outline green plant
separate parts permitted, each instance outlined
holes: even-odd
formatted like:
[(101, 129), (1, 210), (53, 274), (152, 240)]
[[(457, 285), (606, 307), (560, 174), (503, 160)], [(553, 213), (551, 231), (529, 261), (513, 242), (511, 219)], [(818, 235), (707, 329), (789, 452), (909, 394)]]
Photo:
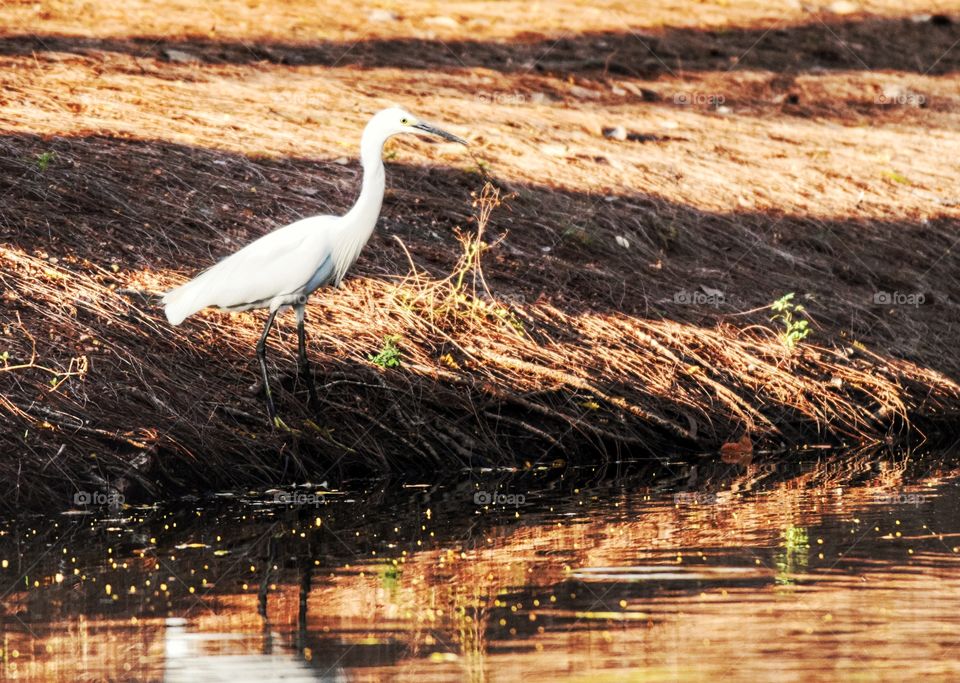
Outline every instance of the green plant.
[(53, 161), (56, 156), (55, 152), (49, 151), (41, 154), (37, 155), (36, 160), (38, 167), (41, 172), (44, 172)]
[(793, 350), (799, 342), (806, 338), (810, 331), (809, 322), (806, 318), (798, 316), (806, 310), (802, 305), (793, 303), (794, 293), (788, 293), (773, 303), (770, 308), (776, 313), (769, 319), (773, 322), (778, 322), (782, 324), (784, 329), (779, 334), (781, 340), (788, 349)]
[(400, 366), (402, 353), (398, 345), (401, 337), (394, 335), (389, 335), (384, 338), (384, 344), (380, 352), (375, 355), (369, 355), (368, 358), (372, 363), (384, 368), (392, 368)]

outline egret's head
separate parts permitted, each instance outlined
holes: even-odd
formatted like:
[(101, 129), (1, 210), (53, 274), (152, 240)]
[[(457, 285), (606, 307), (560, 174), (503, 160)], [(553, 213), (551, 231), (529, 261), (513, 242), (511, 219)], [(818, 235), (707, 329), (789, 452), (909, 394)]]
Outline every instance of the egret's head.
[(371, 121), (386, 137), (405, 133), (409, 133), (426, 136), (435, 136), (465, 145), (469, 144), (464, 139), (422, 121), (402, 108), (396, 107), (391, 107), (376, 114)]

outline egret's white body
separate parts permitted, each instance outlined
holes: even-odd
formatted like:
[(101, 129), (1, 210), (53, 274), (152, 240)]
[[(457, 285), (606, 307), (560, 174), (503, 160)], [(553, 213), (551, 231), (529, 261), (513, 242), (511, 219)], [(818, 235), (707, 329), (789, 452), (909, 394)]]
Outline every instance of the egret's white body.
[(269, 309), (270, 313), (264, 334), (258, 347), (271, 417), (273, 412), (263, 359), (263, 344), (277, 311), (286, 306), (296, 307), (299, 328), (301, 361), (306, 362), (303, 338), (304, 305), (311, 292), (327, 284), (339, 285), (373, 232), (381, 209), (385, 188), (385, 172), (382, 156), (383, 145), (390, 136), (403, 133), (430, 134), (465, 144), (464, 140), (422, 122), (400, 108), (390, 108), (377, 113), (365, 127), (361, 140), (362, 187), (355, 205), (342, 217), (323, 215), (303, 219), (271, 232), (222, 260), (190, 281), (164, 294), (162, 299), (169, 322), (175, 325), (204, 308), (213, 306), (229, 310)]

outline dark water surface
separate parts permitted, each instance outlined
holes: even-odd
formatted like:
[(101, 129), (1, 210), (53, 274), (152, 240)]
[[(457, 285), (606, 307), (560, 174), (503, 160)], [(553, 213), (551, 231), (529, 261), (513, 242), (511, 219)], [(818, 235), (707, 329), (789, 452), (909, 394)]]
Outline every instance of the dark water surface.
[[(232, 494), (150, 508), (86, 508), (84, 513), (7, 520), (0, 527), (0, 587), (3, 607), (0, 668), (3, 680), (336, 681), (413, 680), (417, 681), (900, 680), (909, 675), (960, 681), (960, 469), (901, 457), (792, 466), (646, 467), (611, 484), (609, 472), (547, 470), (522, 474), (469, 473), (450, 485), (361, 482), (337, 490), (302, 486), (290, 505), (290, 490)], [(501, 502), (484, 504), (496, 492)]]

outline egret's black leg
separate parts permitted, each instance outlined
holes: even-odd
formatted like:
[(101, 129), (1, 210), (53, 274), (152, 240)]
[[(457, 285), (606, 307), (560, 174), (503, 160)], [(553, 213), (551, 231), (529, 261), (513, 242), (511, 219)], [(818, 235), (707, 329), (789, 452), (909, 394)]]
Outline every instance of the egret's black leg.
[(261, 370), (265, 393), (268, 413), (271, 421), (275, 421), (276, 417), (276, 411), (269, 383), (266, 362), (266, 342), (272, 325), (277, 314), (276, 310), (270, 312), (260, 339), (256, 347), (257, 354)]
[(305, 305), (301, 304), (296, 307), (298, 341), (299, 355), (298, 362), (301, 376), (306, 383), (309, 391), (308, 405), (316, 405), (318, 401), (316, 391), (314, 379), (310, 366), (306, 351), (305, 316)]

